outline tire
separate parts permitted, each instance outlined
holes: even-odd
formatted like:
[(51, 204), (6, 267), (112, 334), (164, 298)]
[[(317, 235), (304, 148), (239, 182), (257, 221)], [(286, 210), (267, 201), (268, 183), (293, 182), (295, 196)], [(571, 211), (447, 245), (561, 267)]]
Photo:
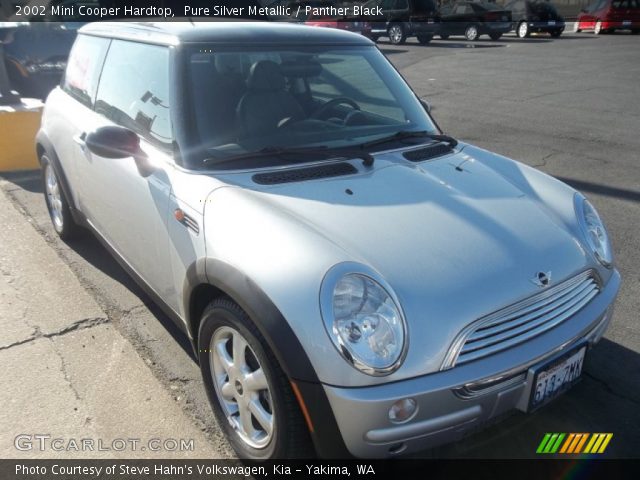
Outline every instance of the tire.
[(441, 34), (439, 35), (440, 39), (445, 40), (446, 40), (450, 37), (449, 36), (448, 34)]
[(552, 38), (559, 38), (561, 36), (562, 32), (563, 31), (551, 31), (550, 34)]
[(404, 44), (406, 40), (406, 33), (404, 28), (401, 23), (396, 23), (389, 26), (388, 31), (388, 36), (391, 44), (396, 45)]
[(502, 35), (501, 33), (490, 33), (489, 36), (491, 39), (492, 40), (496, 41), (500, 39)]
[(473, 41), (477, 40), (480, 35), (479, 32), (477, 25), (473, 24), (471, 24), (466, 27), (464, 35), (467, 40), (469, 41)]
[(530, 31), (528, 25), (526, 21), (521, 21), (518, 25), (516, 32), (518, 37), (520, 38), (524, 38), (529, 37), (530, 33)]
[[(198, 338), (198, 352), (203, 380), (212, 408), (220, 426), (225, 432), (232, 446), (240, 458), (259, 460), (283, 458), (309, 458), (313, 453), (308, 430), (288, 379), (259, 331), (244, 311), (235, 303), (225, 296), (211, 302), (202, 315)], [(257, 371), (262, 371), (262, 375), (256, 376)], [(236, 352), (237, 345), (243, 347)], [(253, 377), (253, 387), (249, 382)]]
[(81, 229), (76, 223), (72, 216), (68, 201), (62, 188), (60, 183), (59, 176), (47, 155), (43, 154), (41, 158), (42, 176), (43, 190), (46, 204), (53, 227), (57, 234), (62, 240), (67, 241), (77, 237)]
[(603, 33), (605, 33), (602, 29), (602, 23), (599, 19), (595, 24), (594, 29), (594, 33), (595, 35), (599, 35)]
[(433, 35), (419, 35), (418, 34), (417, 39), (419, 43), (424, 45), (430, 43), (433, 38)]
[(631, 32), (634, 35), (636, 35), (640, 33), (640, 29), (632, 29)]

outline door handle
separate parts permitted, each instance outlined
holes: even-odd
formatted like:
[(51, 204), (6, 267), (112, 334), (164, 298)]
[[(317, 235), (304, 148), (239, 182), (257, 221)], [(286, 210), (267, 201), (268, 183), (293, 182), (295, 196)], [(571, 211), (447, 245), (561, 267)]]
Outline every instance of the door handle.
[(86, 136), (87, 136), (86, 132), (82, 132), (82, 133), (78, 135), (73, 137), (74, 142), (79, 145), (82, 150), (85, 151), (86, 149)]

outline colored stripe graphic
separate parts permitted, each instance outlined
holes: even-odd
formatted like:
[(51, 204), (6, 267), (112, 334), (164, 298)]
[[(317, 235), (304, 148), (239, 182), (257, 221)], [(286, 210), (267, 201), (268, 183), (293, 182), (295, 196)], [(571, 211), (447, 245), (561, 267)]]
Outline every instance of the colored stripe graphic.
[(610, 441), (613, 435), (612, 433), (607, 433), (606, 436), (605, 440), (602, 443), (598, 452), (596, 453), (603, 454)]
[(546, 433), (537, 448), (536, 453), (543, 454), (553, 454), (557, 453), (564, 454), (578, 454), (582, 453), (589, 454), (602, 454), (606, 449), (613, 436), (613, 433), (568, 433)]
[(573, 453), (580, 453), (584, 444), (589, 436), (589, 434), (585, 433), (581, 435), (583, 436), (579, 442), (576, 447), (576, 451)]
[(576, 435), (575, 433), (571, 433), (567, 438), (567, 439), (563, 445), (559, 453), (566, 453), (567, 450), (569, 446), (573, 441)]
[(538, 447), (536, 451), (536, 453), (542, 453), (545, 446), (551, 436), (551, 434), (550, 433), (546, 433)]

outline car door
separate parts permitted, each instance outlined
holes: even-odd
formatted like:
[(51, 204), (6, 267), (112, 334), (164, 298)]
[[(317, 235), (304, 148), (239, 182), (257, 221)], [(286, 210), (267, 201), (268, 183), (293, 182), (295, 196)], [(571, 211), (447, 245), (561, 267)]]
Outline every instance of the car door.
[(106, 57), (96, 96), (94, 112), (91, 118), (86, 118), (85, 134), (102, 126), (113, 125), (123, 126), (138, 134), (141, 146), (153, 168), (145, 169), (133, 158), (107, 159), (93, 153), (84, 147), (85, 174), (81, 190), (84, 211), (94, 228), (127, 263), (160, 297), (172, 290), (170, 261), (167, 254), (168, 248), (167, 221), (171, 187), (167, 170), (174, 168), (171, 152), (173, 143), (169, 94), (170, 76), (169, 62), (170, 54), (168, 47), (117, 40), (113, 40)]
[(84, 141), (80, 138), (86, 131), (86, 124), (91, 121), (98, 83), (104, 59), (110, 43), (108, 39), (83, 35), (78, 35), (70, 53), (66, 70), (61, 86), (63, 93), (55, 91), (47, 105), (49, 117), (57, 119), (51, 126), (53, 139), (63, 139), (67, 141), (56, 141), (54, 147), (64, 173), (71, 187), (70, 192), (73, 198), (69, 199), (80, 211), (85, 211), (82, 190), (87, 174)]
[(472, 12), (471, 7), (464, 2), (457, 2), (453, 7), (450, 13), (446, 18), (447, 26), (447, 32), (454, 35), (463, 34), (465, 30), (469, 17)]

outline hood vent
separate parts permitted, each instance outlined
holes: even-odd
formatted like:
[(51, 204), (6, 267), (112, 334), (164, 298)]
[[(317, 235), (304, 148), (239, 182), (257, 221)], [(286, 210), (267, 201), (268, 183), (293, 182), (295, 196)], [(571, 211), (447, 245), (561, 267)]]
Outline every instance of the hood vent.
[(262, 185), (270, 185), (328, 178), (353, 174), (359, 172), (351, 163), (342, 162), (310, 167), (294, 169), (290, 169), (281, 171), (255, 174), (252, 178), (255, 183)]
[(435, 143), (437, 144), (430, 145), (423, 148), (408, 151), (403, 153), (403, 156), (408, 160), (413, 162), (417, 162), (442, 156), (453, 153), (453, 149), (449, 145), (442, 143)]

